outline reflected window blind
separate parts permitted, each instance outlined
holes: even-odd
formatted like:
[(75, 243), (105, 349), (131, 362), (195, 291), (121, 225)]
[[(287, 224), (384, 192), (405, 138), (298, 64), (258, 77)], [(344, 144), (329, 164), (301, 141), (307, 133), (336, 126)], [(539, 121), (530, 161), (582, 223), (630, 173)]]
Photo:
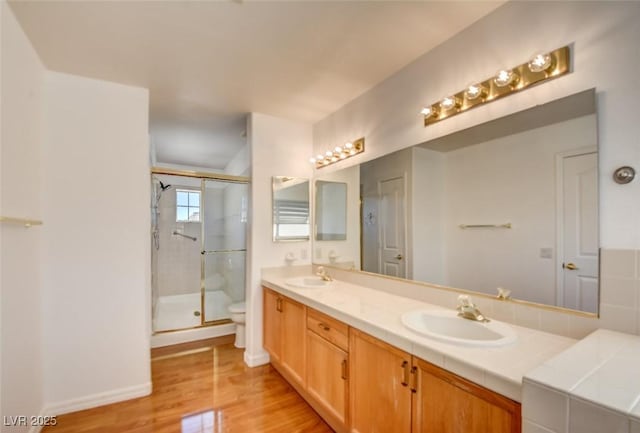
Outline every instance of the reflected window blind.
[(309, 219), (309, 207), (308, 202), (304, 201), (286, 200), (276, 200), (274, 208), (274, 224), (307, 224)]

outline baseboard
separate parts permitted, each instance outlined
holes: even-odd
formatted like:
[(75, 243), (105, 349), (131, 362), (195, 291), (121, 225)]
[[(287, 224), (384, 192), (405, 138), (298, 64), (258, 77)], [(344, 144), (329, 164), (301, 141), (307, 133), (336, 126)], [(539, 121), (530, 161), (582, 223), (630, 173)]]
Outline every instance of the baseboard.
[(255, 355), (251, 354), (245, 349), (244, 356), (244, 361), (247, 366), (252, 367), (256, 367), (262, 365), (268, 364), (270, 361), (269, 354), (264, 350)]
[[(28, 433), (40, 433), (44, 426), (42, 425), (34, 425), (29, 428)], [(45, 410), (45, 408), (42, 408), (39, 413), (38, 415), (38, 419), (41, 419), (48, 415)]]
[(42, 412), (47, 415), (60, 415), (123, 401), (146, 396), (152, 393), (152, 384), (149, 382), (144, 384), (100, 393), (56, 403), (50, 403), (46, 405)]
[(155, 334), (151, 338), (151, 347), (154, 348), (177, 344), (211, 338), (234, 334), (235, 332), (235, 324), (232, 323), (227, 324), (203, 327), (178, 331)]

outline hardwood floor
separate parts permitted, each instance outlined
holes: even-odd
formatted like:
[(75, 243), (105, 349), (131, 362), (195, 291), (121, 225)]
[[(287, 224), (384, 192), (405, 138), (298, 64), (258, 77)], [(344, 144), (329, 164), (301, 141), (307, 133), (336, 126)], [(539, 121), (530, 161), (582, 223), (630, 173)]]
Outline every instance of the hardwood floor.
[(152, 432), (157, 433), (258, 433), (262, 432), (283, 433), (295, 432), (328, 433), (333, 431), (270, 365), (253, 368), (248, 368), (243, 361), (243, 350), (233, 347), (231, 336), (156, 349), (152, 349), (152, 368), (153, 392), (151, 396), (59, 416), (57, 425), (43, 429), (45, 433), (85, 432), (142, 433)]

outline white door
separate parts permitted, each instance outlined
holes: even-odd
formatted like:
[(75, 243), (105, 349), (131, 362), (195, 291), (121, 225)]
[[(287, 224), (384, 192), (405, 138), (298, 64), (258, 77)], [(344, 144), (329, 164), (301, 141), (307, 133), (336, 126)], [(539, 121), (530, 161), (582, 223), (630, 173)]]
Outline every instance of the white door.
[(380, 215), (379, 225), (380, 247), (379, 256), (381, 273), (392, 276), (406, 278), (405, 239), (405, 195), (404, 178), (400, 177), (379, 181)]
[(560, 274), (559, 303), (563, 307), (596, 313), (598, 305), (598, 187), (597, 152), (569, 155), (562, 157), (562, 182), (561, 221), (562, 255), (559, 259), (558, 265)]

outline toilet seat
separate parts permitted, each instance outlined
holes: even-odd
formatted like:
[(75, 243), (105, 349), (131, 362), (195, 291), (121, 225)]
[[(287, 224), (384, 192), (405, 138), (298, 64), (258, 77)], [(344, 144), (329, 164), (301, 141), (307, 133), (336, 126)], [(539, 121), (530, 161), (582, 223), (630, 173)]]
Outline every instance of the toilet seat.
[(245, 302), (238, 302), (240, 303), (236, 303), (229, 305), (228, 310), (231, 313), (245, 313), (246, 311), (246, 306)]

